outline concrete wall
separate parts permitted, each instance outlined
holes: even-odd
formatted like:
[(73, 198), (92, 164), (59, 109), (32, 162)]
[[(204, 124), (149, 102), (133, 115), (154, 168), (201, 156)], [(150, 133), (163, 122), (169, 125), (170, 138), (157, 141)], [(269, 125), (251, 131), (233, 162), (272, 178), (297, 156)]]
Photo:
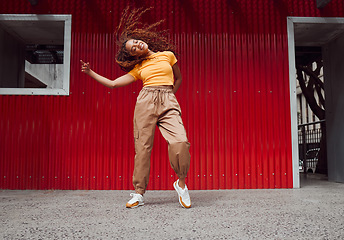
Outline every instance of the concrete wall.
[(9, 34), (7, 32), (0, 28), (0, 88), (17, 88), (24, 87), (25, 75), (25, 45), (17, 39)]
[(26, 61), (25, 62), (25, 71), (46, 85), (47, 85), (47, 88), (62, 88), (63, 86), (63, 64), (31, 64), (30, 62)]
[(327, 137), (328, 167), (328, 175), (329, 181), (344, 182), (344, 63), (343, 59), (344, 53), (344, 33), (341, 36), (323, 47), (324, 69), (326, 104), (326, 115)]

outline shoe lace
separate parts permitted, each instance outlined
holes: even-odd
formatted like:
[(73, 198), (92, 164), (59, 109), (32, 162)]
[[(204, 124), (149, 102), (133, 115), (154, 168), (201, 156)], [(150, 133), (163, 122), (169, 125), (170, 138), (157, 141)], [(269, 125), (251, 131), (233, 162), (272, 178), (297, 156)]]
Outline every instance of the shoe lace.
[(135, 193), (130, 193), (130, 195), (133, 199), (134, 198), (140, 199), (140, 195), (141, 197), (142, 195)]

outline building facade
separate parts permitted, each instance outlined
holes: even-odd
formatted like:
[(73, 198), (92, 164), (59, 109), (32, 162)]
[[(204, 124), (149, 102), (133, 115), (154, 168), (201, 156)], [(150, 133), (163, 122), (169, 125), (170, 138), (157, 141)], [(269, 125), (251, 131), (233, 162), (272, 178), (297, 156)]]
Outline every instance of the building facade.
[[(333, 0), (323, 8), (317, 8), (316, 1), (292, 0), (282, 0), (278, 1), (264, 0), (227, 1), (223, 0), (150, 1), (100, 0), (87, 1), (49, 0), (32, 5), (32, 1), (13, 0), (0, 2), (0, 14), (71, 15), (71, 38), (69, 83), (67, 95), (23, 95), (5, 94), (0, 96), (0, 189), (132, 189), (132, 178), (134, 151), (132, 121), (136, 98), (142, 86), (137, 82), (121, 89), (110, 90), (97, 83), (80, 72), (80, 59), (90, 62), (93, 69), (101, 74), (113, 79), (125, 73), (114, 63), (116, 48), (113, 31), (119, 22), (122, 11), (129, 3), (137, 7), (154, 7), (144, 20), (150, 22), (166, 19), (162, 27), (169, 30), (169, 34), (178, 47), (178, 61), (183, 77), (182, 86), (176, 95), (182, 108), (182, 116), (191, 145), (191, 165), (187, 181), (189, 189), (239, 189), (292, 188), (294, 184), (292, 154), (291, 114), (288, 55), (287, 17), (344, 17), (344, 4), (342, 0)], [(152, 162), (149, 189), (173, 189), (172, 184), (176, 177), (169, 165), (166, 142), (157, 130), (152, 155)]]

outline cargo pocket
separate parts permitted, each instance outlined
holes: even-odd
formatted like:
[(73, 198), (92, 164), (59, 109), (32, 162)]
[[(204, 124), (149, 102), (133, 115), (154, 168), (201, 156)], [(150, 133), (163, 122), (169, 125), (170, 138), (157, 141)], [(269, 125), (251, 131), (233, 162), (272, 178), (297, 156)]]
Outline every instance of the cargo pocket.
[(138, 151), (137, 144), (138, 146), (137, 142), (138, 144), (139, 136), (139, 131), (138, 130), (134, 130), (134, 144), (136, 154)]
[(136, 141), (139, 137), (139, 131), (138, 130), (134, 130), (134, 141)]
[(181, 115), (180, 111), (177, 116), (177, 120), (179, 123), (180, 124), (184, 126), (183, 123), (181, 116)]

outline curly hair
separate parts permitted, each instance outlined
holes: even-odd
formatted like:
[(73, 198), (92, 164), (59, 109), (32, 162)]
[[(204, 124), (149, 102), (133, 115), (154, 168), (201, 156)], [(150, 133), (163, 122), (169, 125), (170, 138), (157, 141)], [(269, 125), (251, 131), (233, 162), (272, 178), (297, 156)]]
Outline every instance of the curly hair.
[(116, 62), (118, 63), (122, 70), (128, 72), (134, 68), (138, 64), (148, 58), (142, 57), (132, 56), (126, 48), (126, 42), (131, 39), (136, 39), (141, 40), (148, 44), (149, 49), (154, 52), (161, 51), (170, 51), (175, 52), (175, 46), (167, 37), (167, 30), (159, 31), (158, 32), (157, 27), (165, 20), (161, 20), (155, 23), (149, 25), (147, 24), (143, 24), (140, 20), (141, 16), (152, 8), (145, 8), (147, 9), (140, 8), (129, 11), (129, 6), (124, 9), (124, 10), (119, 24), (115, 33), (116, 38), (119, 49), (116, 55)]

